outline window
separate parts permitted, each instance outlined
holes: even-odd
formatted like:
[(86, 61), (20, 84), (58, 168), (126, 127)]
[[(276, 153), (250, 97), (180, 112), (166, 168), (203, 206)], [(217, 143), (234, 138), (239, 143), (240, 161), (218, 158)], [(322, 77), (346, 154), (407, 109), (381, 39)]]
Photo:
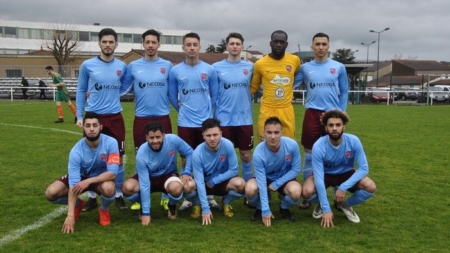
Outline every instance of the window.
[(79, 41), (89, 41), (89, 32), (80, 31), (79, 34)]
[(161, 44), (172, 44), (172, 36), (167, 36), (163, 35), (165, 36), (161, 36)]
[(8, 37), (15, 38), (16, 36), (16, 28), (14, 27), (4, 27), (4, 37)]
[(42, 36), (42, 30), (40, 29), (31, 29), (31, 38), (34, 39), (40, 39), (44, 38)]
[(29, 35), (28, 30), (27, 28), (18, 28), (18, 37), (20, 38), (29, 39)]
[(14, 70), (8, 70), (7, 68), (6, 73), (6, 77), (10, 78), (15, 77), (22, 77), (22, 70), (12, 69)]
[(99, 40), (98, 34), (100, 33), (97, 32), (91, 32), (91, 37), (90, 41), (94, 41), (98, 42)]
[(16, 49), (6, 49), (5, 52), (6, 54), (15, 55), (16, 55), (18, 50)]
[(133, 43), (142, 43), (142, 35), (138, 34), (134, 34), (133, 37)]
[(80, 77), (79, 76), (79, 70), (74, 70), (75, 79), (76, 78)]
[(123, 42), (128, 43), (132, 43), (132, 34), (123, 34)]
[(173, 36), (173, 44), (178, 45), (182, 45), (182, 37), (180, 36)]

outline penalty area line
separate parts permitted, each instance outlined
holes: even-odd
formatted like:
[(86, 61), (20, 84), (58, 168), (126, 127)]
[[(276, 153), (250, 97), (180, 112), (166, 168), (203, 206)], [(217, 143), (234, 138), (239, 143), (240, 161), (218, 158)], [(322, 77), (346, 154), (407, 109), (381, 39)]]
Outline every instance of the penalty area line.
[(48, 214), (40, 219), (36, 222), (32, 224), (16, 230), (12, 232), (12, 233), (0, 239), (0, 248), (5, 245), (19, 238), (24, 234), (28, 232), (39, 228), (49, 223), (61, 215), (65, 212), (67, 212), (67, 207), (63, 206)]

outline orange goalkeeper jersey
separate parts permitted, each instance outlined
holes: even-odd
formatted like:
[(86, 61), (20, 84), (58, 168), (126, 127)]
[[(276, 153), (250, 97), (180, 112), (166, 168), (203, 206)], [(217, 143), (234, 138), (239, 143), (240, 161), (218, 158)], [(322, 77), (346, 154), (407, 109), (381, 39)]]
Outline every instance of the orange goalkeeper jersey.
[(290, 106), (293, 98), (293, 91), (294, 77), (300, 67), (300, 58), (295, 55), (286, 53), (282, 59), (276, 60), (267, 55), (257, 61), (254, 66), (254, 70), (251, 85), (251, 93), (253, 94), (258, 91), (261, 85), (263, 89), (263, 95), (261, 99), (261, 104), (270, 107), (278, 107), (280, 108)]

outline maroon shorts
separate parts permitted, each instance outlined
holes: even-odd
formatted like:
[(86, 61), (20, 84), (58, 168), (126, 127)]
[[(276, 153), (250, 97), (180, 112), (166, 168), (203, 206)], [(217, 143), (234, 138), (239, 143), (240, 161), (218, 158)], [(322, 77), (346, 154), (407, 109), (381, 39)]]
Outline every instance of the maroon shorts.
[(178, 136), (182, 139), (194, 149), (200, 144), (204, 141), (202, 133), (203, 133), (202, 128), (200, 127), (186, 127), (178, 126)]
[(101, 121), (103, 126), (102, 131), (102, 133), (114, 138), (118, 143), (119, 148), (119, 152), (121, 156), (125, 154), (125, 126), (123, 118), (121, 113), (116, 113), (118, 114), (106, 114), (100, 115)]
[[(339, 186), (344, 182), (348, 180), (355, 172), (355, 170), (353, 169), (351, 170), (341, 174), (334, 175), (326, 174), (324, 176), (324, 180), (325, 186), (327, 189), (330, 185), (332, 187)], [(348, 191), (353, 192), (358, 189), (357, 184), (356, 184), (349, 188)]]
[[(165, 187), (164, 189), (164, 185), (167, 179), (174, 176), (177, 177), (179, 177), (178, 173), (173, 173), (165, 175), (164, 175), (160, 177), (150, 177), (150, 183), (151, 187), (150, 191), (153, 192), (162, 192), (167, 193)], [(139, 181), (139, 179), (138, 174), (134, 174), (133, 176), (129, 177)]]
[(320, 137), (326, 135), (325, 128), (321, 125), (320, 118), (324, 112), (319, 110), (312, 109), (308, 109), (305, 111), (302, 130), (302, 136), (301, 143), (304, 148), (308, 149), (312, 149), (312, 148), (314, 144)]
[[(98, 190), (99, 186), (103, 183), (92, 183), (94, 184), (90, 184), (83, 192), (88, 191), (93, 191), (100, 195), (101, 194)], [(59, 178), (58, 177), (58, 181), (64, 183), (67, 188), (71, 188), (69, 186), (68, 180), (68, 176), (67, 174), (63, 176)], [(81, 181), (88, 179), (87, 177), (81, 177)], [(113, 180), (112, 182), (114, 182)]]
[(239, 149), (242, 150), (251, 150), (253, 147), (253, 125), (247, 125), (245, 126), (223, 126), (221, 127), (222, 135), (223, 137), (228, 139), (234, 143), (234, 147)]
[(207, 195), (222, 196), (224, 196), (228, 194), (227, 186), (229, 183), (231, 179), (230, 179), (216, 185), (212, 188), (209, 188), (205, 183), (206, 193)]
[[(298, 180), (294, 178), (295, 179), (292, 179), (288, 181), (277, 189), (277, 192), (284, 196), (285, 195), (284, 190), (284, 189), (289, 182), (294, 181), (298, 182)], [(271, 181), (267, 181), (267, 187), (272, 183)], [(269, 188), (268, 187), (268, 192), (272, 191)]]
[(146, 142), (145, 134), (145, 128), (148, 123), (151, 122), (159, 121), (162, 125), (165, 134), (166, 133), (172, 133), (171, 121), (169, 115), (164, 115), (166, 116), (143, 117), (141, 117), (135, 116), (133, 127), (133, 135), (135, 148), (136, 152), (141, 145)]

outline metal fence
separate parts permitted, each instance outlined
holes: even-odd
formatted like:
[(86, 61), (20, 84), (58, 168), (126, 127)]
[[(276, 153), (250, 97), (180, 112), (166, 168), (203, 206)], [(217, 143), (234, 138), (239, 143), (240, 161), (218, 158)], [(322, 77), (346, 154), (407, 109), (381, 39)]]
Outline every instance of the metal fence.
[[(42, 78), (47, 76), (45, 69), (46, 65), (0, 65), (0, 78), (15, 78), (24, 76), (27, 78)], [(69, 65), (65, 66), (52, 66), (54, 70), (61, 74), (62, 78), (78, 78), (79, 69), (80, 65)]]

